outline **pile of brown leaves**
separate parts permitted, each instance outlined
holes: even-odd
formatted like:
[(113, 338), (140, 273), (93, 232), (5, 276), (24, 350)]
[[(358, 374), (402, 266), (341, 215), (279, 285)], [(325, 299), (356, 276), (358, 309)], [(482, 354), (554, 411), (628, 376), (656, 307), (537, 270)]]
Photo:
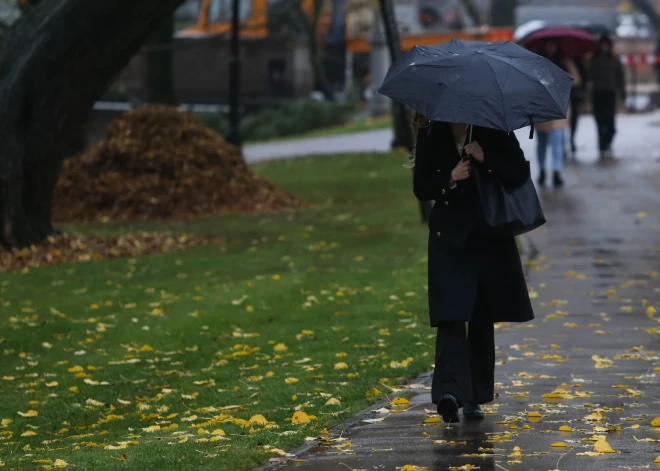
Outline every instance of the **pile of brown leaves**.
[(0, 250), (0, 272), (52, 265), (70, 262), (83, 262), (106, 259), (135, 256), (154, 253), (170, 252), (196, 246), (223, 243), (221, 239), (196, 235), (140, 232), (121, 236), (80, 235), (64, 234), (49, 237), (43, 244), (19, 249), (8, 250), (4, 249)]
[(305, 203), (277, 187), (266, 178), (254, 175), (244, 161), (239, 149), (229, 144), (214, 131), (206, 127), (193, 115), (168, 106), (145, 106), (129, 112), (111, 124), (104, 142), (69, 160), (63, 169), (54, 200), (54, 219), (61, 221), (109, 219), (113, 220), (174, 218), (179, 219), (222, 212), (276, 211), (303, 207)]

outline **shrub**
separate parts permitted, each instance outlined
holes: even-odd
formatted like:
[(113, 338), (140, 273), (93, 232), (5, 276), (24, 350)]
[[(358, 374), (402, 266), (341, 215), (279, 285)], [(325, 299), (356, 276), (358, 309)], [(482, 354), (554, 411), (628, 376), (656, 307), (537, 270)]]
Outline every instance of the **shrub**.
[[(311, 131), (345, 124), (349, 121), (355, 109), (355, 104), (352, 100), (344, 103), (334, 102), (326, 102), (309, 99), (298, 101), (288, 102), (276, 107), (263, 109), (258, 112), (244, 117), (241, 122), (241, 133), (244, 140), (249, 141), (261, 141), (284, 137), (301, 135)], [(222, 113), (215, 114), (204, 114), (199, 116), (205, 125), (213, 129), (221, 135), (226, 136), (229, 129), (227, 117)]]

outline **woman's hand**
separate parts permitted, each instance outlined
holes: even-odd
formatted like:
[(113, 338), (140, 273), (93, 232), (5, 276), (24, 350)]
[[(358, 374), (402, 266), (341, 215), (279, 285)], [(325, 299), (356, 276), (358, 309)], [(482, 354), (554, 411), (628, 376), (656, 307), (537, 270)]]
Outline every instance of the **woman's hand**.
[(479, 162), (484, 164), (484, 154), (483, 150), (477, 142), (473, 142), (465, 146), (465, 152)]
[(454, 182), (458, 182), (466, 179), (470, 177), (471, 169), (469, 160), (462, 160), (455, 168), (451, 173), (451, 177)]

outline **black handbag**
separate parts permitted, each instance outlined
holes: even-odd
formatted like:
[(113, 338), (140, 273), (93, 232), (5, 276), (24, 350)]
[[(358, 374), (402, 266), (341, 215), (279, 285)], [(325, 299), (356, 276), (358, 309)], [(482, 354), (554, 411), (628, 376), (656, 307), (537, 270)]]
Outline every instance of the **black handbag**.
[[(495, 175), (490, 172), (470, 157), (474, 171), (473, 176), (477, 190), (483, 218), (486, 224), (496, 235), (518, 236), (534, 230), (547, 222), (545, 217), (530, 173), (528, 179), (523, 186), (516, 188), (507, 188), (502, 185)], [(473, 126), (470, 126), (468, 142), (472, 142), (472, 136)]]
[(486, 224), (498, 234), (517, 236), (531, 231), (543, 225), (546, 221), (531, 175), (524, 185), (514, 189), (504, 187), (492, 173), (486, 172), (477, 164), (473, 174), (477, 188), (482, 212)]

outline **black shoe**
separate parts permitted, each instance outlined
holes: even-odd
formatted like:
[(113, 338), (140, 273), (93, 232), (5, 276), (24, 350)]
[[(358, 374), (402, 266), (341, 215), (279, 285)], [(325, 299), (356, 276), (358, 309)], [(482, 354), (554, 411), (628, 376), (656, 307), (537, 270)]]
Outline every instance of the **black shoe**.
[(449, 394), (443, 394), (440, 398), (437, 405), (437, 412), (442, 418), (445, 423), (455, 423), (459, 422), (459, 414), (458, 416), (459, 407), (457, 399), (453, 395)]
[(478, 404), (468, 402), (464, 405), (463, 410), (463, 414), (466, 419), (473, 420), (481, 420), (485, 418), (485, 414), (481, 408)]
[(554, 172), (553, 175), (553, 186), (556, 188), (561, 188), (564, 184), (564, 182), (561, 176), (561, 172)]
[(540, 186), (544, 186), (545, 184), (546, 178), (546, 174), (545, 170), (541, 170), (538, 179), (538, 183)]

